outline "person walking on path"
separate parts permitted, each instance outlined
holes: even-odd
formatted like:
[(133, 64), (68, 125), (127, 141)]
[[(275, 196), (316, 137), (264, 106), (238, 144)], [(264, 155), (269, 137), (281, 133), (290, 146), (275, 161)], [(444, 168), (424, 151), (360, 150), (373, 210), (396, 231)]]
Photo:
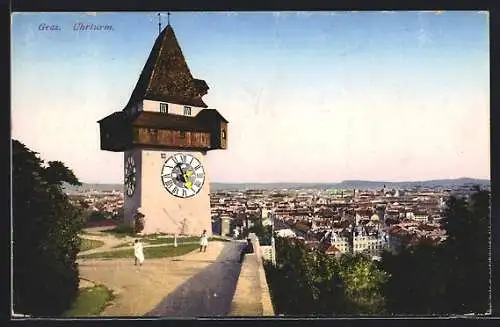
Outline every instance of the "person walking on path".
[(207, 230), (204, 230), (201, 236), (200, 241), (200, 252), (206, 252), (206, 248), (208, 244), (208, 237), (206, 231)]
[(144, 260), (143, 246), (141, 242), (137, 239), (135, 241), (134, 247), (135, 261), (135, 265), (139, 264), (141, 266)]

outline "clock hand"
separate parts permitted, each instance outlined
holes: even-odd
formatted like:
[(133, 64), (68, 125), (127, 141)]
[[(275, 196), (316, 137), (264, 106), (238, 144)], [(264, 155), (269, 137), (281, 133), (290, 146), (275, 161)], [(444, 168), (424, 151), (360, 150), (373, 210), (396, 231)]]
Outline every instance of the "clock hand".
[(186, 180), (184, 176), (184, 172), (183, 171), (180, 163), (177, 163), (176, 166), (180, 168), (179, 169), (181, 173), (181, 174), (177, 176), (179, 176), (183, 179), (180, 181), (185, 182), (186, 182)]
[(189, 189), (193, 188), (192, 187), (192, 182), (188, 179), (192, 176), (193, 172), (190, 170), (188, 170), (184, 175), (185, 181), (187, 181), (183, 184)]

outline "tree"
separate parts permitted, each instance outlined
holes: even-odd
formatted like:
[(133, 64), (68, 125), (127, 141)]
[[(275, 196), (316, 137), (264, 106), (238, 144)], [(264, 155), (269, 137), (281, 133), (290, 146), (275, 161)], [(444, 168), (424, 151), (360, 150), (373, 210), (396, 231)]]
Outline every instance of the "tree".
[(270, 272), (270, 283), (274, 302), (281, 313), (297, 315), (326, 314), (379, 314), (384, 312), (383, 285), (387, 278), (386, 274), (369, 258), (361, 254), (352, 255), (348, 254), (343, 255), (340, 261), (320, 250), (308, 251), (303, 241), (295, 239), (276, 238), (276, 252), (277, 263), (276, 268), (269, 267)]
[(88, 217), (89, 221), (96, 222), (100, 222), (106, 220), (106, 217), (104, 213), (100, 211), (92, 211)]
[(388, 277), (386, 273), (378, 268), (369, 256), (359, 253), (354, 254), (346, 253), (340, 259), (340, 278), (342, 279), (345, 290), (345, 313), (352, 314), (380, 314), (384, 313), (385, 305), (385, 300), (383, 294), (383, 286), (386, 282)]
[(452, 197), (448, 200), (444, 225), (447, 232), (447, 238), (444, 244), (446, 252), (446, 256), (450, 274), (450, 284), (448, 300), (454, 313), (484, 312), (488, 311), (489, 297), (489, 228), (490, 206), (490, 193), (475, 186), (475, 191), (468, 199)]
[(71, 203), (62, 190), (62, 181), (75, 185), (81, 185), (71, 170), (58, 161), (51, 161), (45, 168), (42, 160), (38, 158), (37, 154), (18, 141), (12, 140), (13, 223), (13, 250), (14, 254), (13, 267), (14, 311), (39, 316), (58, 316), (70, 307), (77, 294), (79, 281), (76, 257), (80, 247), (80, 240), (77, 233), (81, 229), (83, 221), (79, 212)]
[(397, 254), (384, 253), (382, 257), (382, 267), (390, 276), (384, 292), (387, 302), (388, 311), (394, 313), (418, 314), (461, 313), (484, 313), (488, 310), (489, 274), (488, 254), (489, 242), (489, 192), (476, 188), (475, 192), (468, 199), (451, 196), (448, 200), (443, 224), (447, 234), (447, 238), (444, 243), (437, 245), (426, 240), (415, 246), (404, 249)]
[(261, 245), (267, 245), (271, 244), (272, 231), (272, 227), (270, 226), (263, 226), (261, 219), (256, 219), (253, 226), (249, 229), (247, 234), (248, 236), (248, 233), (255, 233), (258, 238)]
[(384, 293), (386, 300), (386, 307), (388, 312), (399, 314), (431, 314), (444, 313), (448, 312), (448, 304), (445, 297), (447, 284), (447, 273), (445, 269), (446, 265), (442, 261), (444, 254), (443, 249), (427, 242), (424, 242), (416, 246), (403, 249), (396, 255), (389, 252), (382, 253), (382, 267), (390, 276), (384, 288)]
[(319, 314), (341, 314), (345, 312), (345, 290), (343, 282), (340, 276), (340, 267), (338, 261), (334, 258), (336, 257), (325, 254), (324, 251), (316, 250), (314, 253), (316, 260), (316, 271), (314, 283), (314, 286), (318, 295), (316, 303), (316, 309)]
[(276, 294), (275, 298), (276, 304), (280, 312), (284, 314), (301, 315), (314, 313), (314, 296), (313, 283), (314, 277), (311, 262), (311, 258), (302, 241), (294, 239), (282, 238), (276, 238), (276, 252), (277, 264), (271, 281), (273, 294)]

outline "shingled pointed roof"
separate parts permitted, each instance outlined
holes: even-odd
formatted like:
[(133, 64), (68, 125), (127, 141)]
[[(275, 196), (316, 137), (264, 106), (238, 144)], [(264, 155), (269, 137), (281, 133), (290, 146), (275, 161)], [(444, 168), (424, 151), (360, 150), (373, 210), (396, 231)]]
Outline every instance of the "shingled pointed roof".
[(167, 25), (156, 40), (129, 101), (127, 107), (131, 106), (144, 99), (167, 102), (206, 108), (207, 106), (203, 101), (201, 97), (207, 93), (208, 87), (205, 81), (193, 78), (191, 74), (171, 26)]

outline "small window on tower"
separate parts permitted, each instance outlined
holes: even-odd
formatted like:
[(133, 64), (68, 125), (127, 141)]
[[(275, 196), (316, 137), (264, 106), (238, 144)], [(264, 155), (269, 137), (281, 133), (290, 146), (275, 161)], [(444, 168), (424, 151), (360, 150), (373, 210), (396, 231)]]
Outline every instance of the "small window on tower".
[(160, 112), (163, 113), (168, 113), (168, 104), (166, 103), (160, 103)]
[(187, 106), (185, 106), (184, 109), (184, 115), (189, 116), (191, 116), (191, 107)]
[(222, 130), (221, 135), (222, 139), (225, 139), (226, 137), (226, 131), (224, 130)]

